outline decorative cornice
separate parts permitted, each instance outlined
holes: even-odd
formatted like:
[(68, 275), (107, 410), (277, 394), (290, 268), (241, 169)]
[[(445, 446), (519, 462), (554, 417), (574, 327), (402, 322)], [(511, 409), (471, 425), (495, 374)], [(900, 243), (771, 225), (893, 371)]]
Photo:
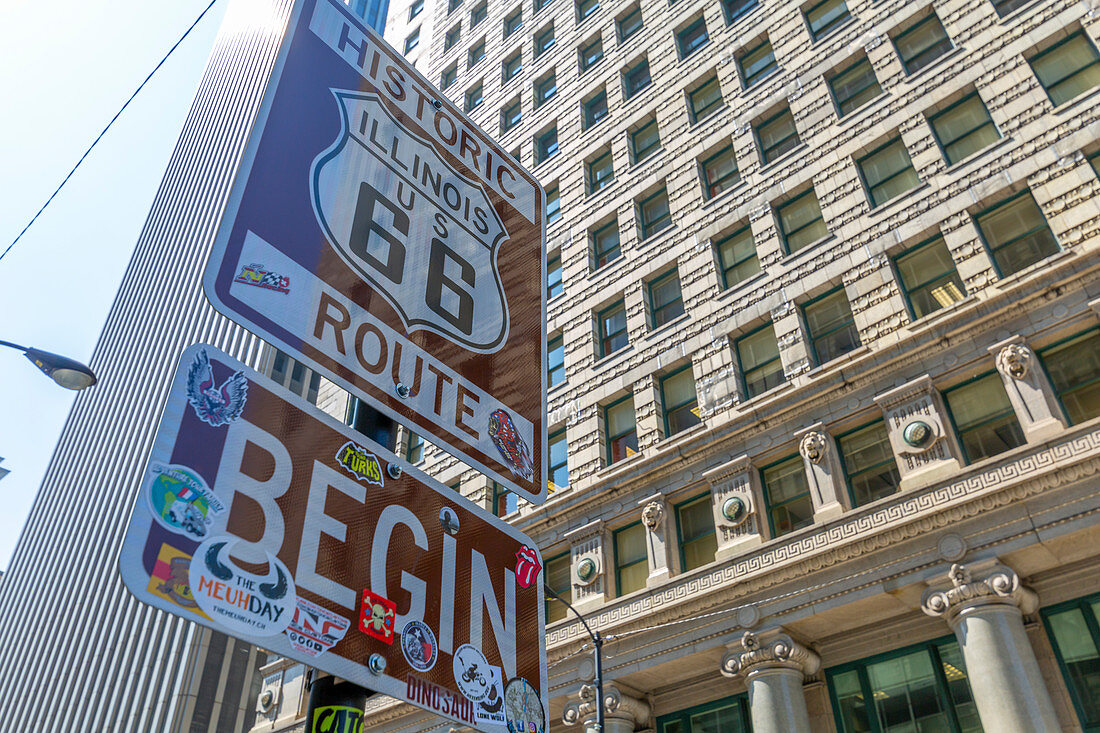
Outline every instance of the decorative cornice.
[(924, 375), (901, 386), (883, 393), (875, 397), (874, 401), (885, 411), (933, 392), (935, 390), (931, 377)]
[(729, 478), (743, 473), (751, 469), (752, 465), (751, 460), (747, 454), (742, 454), (720, 465), (705, 471), (702, 475), (703, 479), (712, 486)]
[(724, 676), (733, 678), (762, 670), (780, 668), (798, 670), (805, 676), (814, 675), (820, 667), (820, 656), (778, 628), (760, 633), (746, 631), (741, 637), (739, 650), (732, 651), (722, 659), (720, 670)]
[[(603, 704), (605, 716), (629, 721), (635, 729), (649, 721), (651, 711), (649, 703), (641, 697), (640, 693), (622, 685), (606, 681), (603, 686)], [(566, 704), (561, 717), (565, 725), (571, 725), (584, 721), (589, 721), (596, 717), (596, 686), (591, 683), (585, 683), (580, 688), (575, 697)]]
[(1014, 570), (1002, 565), (980, 568), (955, 563), (946, 575), (952, 586), (946, 589), (928, 588), (922, 596), (921, 610), (929, 616), (942, 617), (952, 625), (959, 615), (981, 606), (1000, 605), (1009, 605), (1017, 607), (1025, 614), (1034, 613), (1038, 608), (1038, 597), (1035, 592), (1023, 586)]

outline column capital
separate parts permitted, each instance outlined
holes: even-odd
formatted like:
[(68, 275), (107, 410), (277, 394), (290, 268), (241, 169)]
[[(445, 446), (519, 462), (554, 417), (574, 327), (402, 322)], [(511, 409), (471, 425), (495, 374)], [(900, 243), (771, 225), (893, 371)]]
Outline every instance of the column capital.
[[(605, 682), (603, 686), (603, 704), (605, 717), (628, 722), (631, 730), (643, 725), (649, 720), (651, 709), (649, 704), (636, 690), (611, 682)], [(573, 725), (580, 722), (590, 722), (596, 718), (597, 693), (596, 685), (592, 683), (583, 683), (575, 697), (565, 705), (562, 717), (563, 722), (567, 725)]]
[(759, 633), (747, 631), (742, 635), (739, 645), (732, 645), (734, 649), (722, 659), (720, 671), (724, 676), (733, 678), (766, 669), (791, 669), (800, 671), (802, 675), (808, 676), (817, 672), (820, 666), (820, 658), (815, 652), (792, 638), (781, 629), (773, 629)]
[(963, 611), (984, 605), (1009, 605), (1017, 607), (1025, 614), (1034, 613), (1038, 607), (1038, 596), (1034, 591), (1022, 585), (1019, 576), (1012, 569), (1000, 564), (986, 563), (971, 566), (956, 563), (952, 565), (946, 576), (951, 585), (947, 588), (945, 583), (928, 588), (922, 596), (921, 608), (928, 616), (943, 617), (950, 625)]

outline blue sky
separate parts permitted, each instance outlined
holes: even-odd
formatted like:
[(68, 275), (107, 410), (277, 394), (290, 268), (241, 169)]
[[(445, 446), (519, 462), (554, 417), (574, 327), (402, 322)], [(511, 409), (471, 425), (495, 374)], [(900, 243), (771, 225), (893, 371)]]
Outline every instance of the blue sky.
[[(220, 0), (129, 107), (49, 207), (0, 264), (0, 339), (61, 353), (88, 362), (196, 88), (228, 0)], [(0, 121), (0, 251), (7, 247), (126, 99), (210, 0), (75, 2), (71, 0), (7, 0), (0, 4), (0, 43), (6, 61), (0, 67), (5, 112)], [(0, 570), (6, 569), (74, 397), (40, 373), (17, 351), (0, 348), (0, 456), (11, 473), (0, 481)]]

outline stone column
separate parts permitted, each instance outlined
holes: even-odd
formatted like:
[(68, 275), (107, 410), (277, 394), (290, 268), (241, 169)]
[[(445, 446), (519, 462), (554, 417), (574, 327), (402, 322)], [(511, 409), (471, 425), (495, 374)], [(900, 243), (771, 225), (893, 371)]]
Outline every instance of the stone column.
[(988, 562), (970, 566), (953, 564), (947, 576), (950, 584), (942, 583), (926, 590), (922, 599), (922, 610), (929, 615), (944, 618), (955, 633), (961, 647), (976, 705), (983, 726), (986, 731), (1012, 731), (1042, 733), (1061, 729), (1034, 653), (1027, 638), (1022, 617), (1038, 610), (1038, 597), (1033, 591), (1021, 585), (1018, 575), (1006, 566)]
[(669, 510), (666, 497), (659, 493), (640, 501), (641, 511), (641, 520), (646, 532), (647, 553), (649, 572), (647, 579), (647, 586), (652, 587), (667, 581), (673, 572), (670, 549), (668, 540)]
[(1015, 336), (989, 348), (989, 352), (995, 355), (995, 364), (1004, 384), (1007, 394), (1028, 442), (1035, 443), (1044, 441), (1062, 431), (1065, 426), (1061, 417), (1061, 410), (1049, 379), (1038, 364), (1036, 355), (1023, 341), (1022, 336)]
[(844, 485), (839, 459), (834, 440), (825, 430), (823, 423), (817, 423), (795, 433), (794, 437), (799, 440), (799, 451), (802, 457), (814, 510), (814, 523), (820, 523), (840, 516), (845, 511), (839, 499), (838, 488)]
[[(641, 693), (617, 682), (605, 682), (603, 686), (603, 696), (605, 733), (633, 733), (637, 729), (646, 725), (651, 714), (650, 706)], [(597, 729), (596, 686), (591, 683), (584, 683), (575, 698), (569, 701), (564, 708), (562, 719), (567, 726), (583, 722), (584, 733), (600, 733)]]
[(793, 639), (780, 628), (757, 634), (750, 631), (745, 632), (740, 643), (722, 660), (721, 673), (729, 678), (744, 676), (747, 687), (753, 733), (812, 733), (805, 697), (802, 688), (804, 677), (816, 673), (820, 665), (820, 659), (815, 653)]

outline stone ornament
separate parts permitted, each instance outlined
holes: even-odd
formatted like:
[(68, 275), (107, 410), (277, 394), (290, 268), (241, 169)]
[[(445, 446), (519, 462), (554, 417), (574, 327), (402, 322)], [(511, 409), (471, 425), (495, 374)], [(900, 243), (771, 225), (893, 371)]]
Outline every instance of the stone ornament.
[(994, 565), (984, 570), (977, 579), (969, 566), (957, 563), (952, 565), (947, 575), (952, 587), (945, 589), (927, 589), (922, 597), (921, 608), (929, 616), (942, 617), (950, 623), (954, 622), (961, 613), (976, 606), (997, 604), (1017, 606), (1024, 614), (1034, 613), (1038, 608), (1038, 596), (1031, 590), (1023, 586), (1016, 572), (1003, 565)]
[(799, 670), (803, 675), (814, 675), (820, 667), (820, 656), (778, 629), (760, 634), (747, 630), (741, 637), (741, 651), (735, 651), (728, 654), (723, 658), (720, 669), (724, 676), (732, 678), (750, 674), (756, 670), (772, 668), (782, 668)]
[(656, 501), (651, 501), (643, 508), (641, 517), (643, 525), (648, 529), (652, 531), (656, 530), (663, 520), (665, 513), (664, 505), (660, 502)]
[(737, 496), (733, 496), (728, 498), (723, 502), (721, 510), (723, 518), (732, 524), (737, 524), (744, 520), (748, 514), (748, 507), (743, 499)]
[[(606, 681), (603, 686), (603, 707), (605, 716), (629, 720), (635, 728), (645, 723), (651, 715), (651, 707), (641, 696), (628, 688)], [(587, 683), (581, 685), (575, 699), (570, 700), (565, 706), (562, 716), (563, 723), (571, 725), (595, 718), (597, 713), (596, 700), (597, 692), (595, 684)]]
[(592, 583), (597, 577), (599, 573), (599, 568), (593, 557), (585, 557), (578, 562), (575, 567), (575, 573), (577, 580), (586, 585)]
[(996, 365), (999, 370), (1018, 380), (1022, 380), (1029, 374), (1034, 354), (1028, 346), (1018, 343), (1012, 343), (1001, 349), (996, 358)]
[(904, 427), (902, 431), (902, 437), (906, 444), (912, 447), (917, 448), (926, 446), (934, 436), (935, 432), (932, 426), (928, 423), (921, 420), (913, 420)]
[(826, 437), (820, 432), (813, 431), (805, 434), (802, 439), (799, 446), (799, 451), (804, 458), (814, 464), (819, 464), (825, 454), (827, 443)]

